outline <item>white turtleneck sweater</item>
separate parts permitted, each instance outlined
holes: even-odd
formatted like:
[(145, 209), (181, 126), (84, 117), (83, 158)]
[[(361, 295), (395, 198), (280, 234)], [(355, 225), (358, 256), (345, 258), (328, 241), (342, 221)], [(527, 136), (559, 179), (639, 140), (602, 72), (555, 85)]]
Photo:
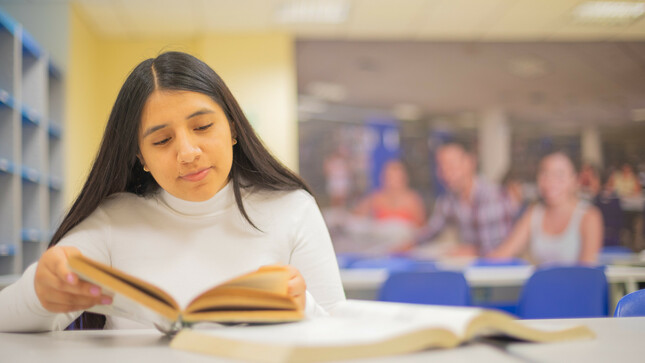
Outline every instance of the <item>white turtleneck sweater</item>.
[[(104, 201), (92, 214), (73, 229), (60, 241), (59, 245), (76, 247), (85, 255), (147, 281), (165, 290), (183, 307), (194, 297), (207, 289), (236, 276), (270, 264), (291, 264), (300, 271), (307, 285), (306, 316), (324, 315), (345, 298), (334, 253), (328, 231), (313, 197), (303, 190), (287, 192), (242, 192), (245, 209), (250, 218), (261, 231), (254, 229), (242, 216), (235, 202), (232, 184), (229, 183), (211, 199), (203, 202), (190, 202), (179, 199), (162, 190), (151, 197), (144, 198), (128, 193), (117, 194)], [(37, 262), (29, 267), (18, 281), (0, 292), (0, 331), (33, 331), (62, 330), (79, 316), (81, 312), (58, 314), (49, 312), (41, 306), (34, 289), (34, 278)], [(135, 328), (143, 325), (123, 318), (107, 316), (106, 328)]]

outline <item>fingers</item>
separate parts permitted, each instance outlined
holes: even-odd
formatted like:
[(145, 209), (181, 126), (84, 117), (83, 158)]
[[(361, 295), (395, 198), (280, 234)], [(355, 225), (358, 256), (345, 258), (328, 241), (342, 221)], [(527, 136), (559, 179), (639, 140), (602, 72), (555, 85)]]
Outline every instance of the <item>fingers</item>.
[(300, 276), (289, 280), (288, 284), (288, 288), (287, 292), (290, 296), (297, 297), (305, 293), (306, 289), (306, 285), (302, 276)]
[(288, 295), (294, 298), (300, 309), (304, 309), (306, 302), (306, 284), (304, 279), (299, 270), (294, 267), (290, 265), (285, 266), (289, 269), (290, 273), (290, 278), (288, 282), (288, 286), (287, 291)]
[(71, 294), (59, 291), (50, 291), (44, 298), (42, 302), (44, 307), (48, 310), (54, 312), (67, 312), (72, 311), (85, 310), (97, 305), (102, 304), (106, 305), (111, 303), (112, 299), (108, 296), (90, 297), (79, 295)]
[(34, 282), (36, 293), (40, 301), (44, 308), (52, 312), (67, 312), (87, 309), (98, 304), (110, 304), (112, 301), (111, 297), (102, 294), (101, 289), (97, 286), (88, 282), (80, 280), (77, 275), (71, 272), (67, 263), (67, 257), (76, 254), (80, 254), (79, 250), (73, 247), (69, 247), (58, 246), (50, 249), (45, 252), (39, 261)]
[(53, 290), (43, 299), (48, 303), (65, 305), (72, 306), (88, 306), (90, 307), (99, 304), (106, 304), (112, 301), (109, 296), (103, 295), (89, 297), (89, 296), (73, 294), (65, 292)]
[[(295, 300), (297, 304), (300, 309), (304, 309), (306, 301), (306, 284), (304, 278), (298, 269), (291, 265), (283, 265), (288, 270), (289, 274), (289, 278), (287, 286), (287, 295), (291, 296)], [(269, 268), (276, 265), (268, 265)]]

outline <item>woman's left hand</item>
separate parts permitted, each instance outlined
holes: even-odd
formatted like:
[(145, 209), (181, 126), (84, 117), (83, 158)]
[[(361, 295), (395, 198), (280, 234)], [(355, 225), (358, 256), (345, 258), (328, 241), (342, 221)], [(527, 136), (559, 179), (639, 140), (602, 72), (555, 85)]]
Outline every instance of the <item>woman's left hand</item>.
[(306, 296), (306, 284), (304, 279), (299, 270), (294, 267), (290, 265), (286, 265), (290, 273), (290, 276), (288, 284), (288, 294), (293, 297), (296, 302), (301, 310), (305, 310)]

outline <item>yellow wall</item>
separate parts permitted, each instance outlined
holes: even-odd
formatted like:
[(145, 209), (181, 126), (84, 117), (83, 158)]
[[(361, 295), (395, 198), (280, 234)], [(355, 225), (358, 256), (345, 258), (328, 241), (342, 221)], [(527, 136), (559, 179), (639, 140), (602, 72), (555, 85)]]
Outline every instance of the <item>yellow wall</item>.
[(292, 37), (281, 34), (255, 34), (253, 35), (213, 35), (202, 38), (200, 44), (202, 59), (216, 71), (227, 84), (265, 144), (276, 157), (293, 170), (297, 170), (298, 163), (296, 110), (297, 98), (293, 43)]
[(292, 37), (281, 34), (255, 34), (235, 35), (210, 34), (188, 39), (154, 40), (105, 39), (93, 33), (80, 13), (72, 7), (70, 18), (70, 53), (67, 90), (67, 129), (66, 172), (67, 188), (65, 194), (67, 202), (71, 202), (80, 190), (97, 150), (110, 111), (120, 87), (131, 70), (141, 61), (167, 50), (178, 50), (191, 53), (206, 62), (224, 79), (262, 139), (275, 156), (291, 169), (298, 170), (296, 102), (296, 81)]
[(104, 126), (103, 116), (96, 112), (98, 104), (98, 88), (99, 80), (97, 38), (82, 18), (72, 9), (70, 13), (70, 42), (68, 66), (66, 81), (66, 118), (64, 126), (64, 136), (65, 144), (64, 157), (66, 186), (64, 190), (65, 201), (69, 202), (74, 198), (81, 188), (100, 141), (102, 130)]

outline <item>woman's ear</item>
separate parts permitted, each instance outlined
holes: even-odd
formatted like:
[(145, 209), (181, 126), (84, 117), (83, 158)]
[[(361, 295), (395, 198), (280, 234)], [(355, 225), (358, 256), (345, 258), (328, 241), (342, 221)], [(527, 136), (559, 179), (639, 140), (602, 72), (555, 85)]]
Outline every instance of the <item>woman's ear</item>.
[(144, 170), (144, 171), (148, 171), (146, 164), (143, 158), (143, 157), (140, 152), (136, 155)]

